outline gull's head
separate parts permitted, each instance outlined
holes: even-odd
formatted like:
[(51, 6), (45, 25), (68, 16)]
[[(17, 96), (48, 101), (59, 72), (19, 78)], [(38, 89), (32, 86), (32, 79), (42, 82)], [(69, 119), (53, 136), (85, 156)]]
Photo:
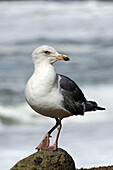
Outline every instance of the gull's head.
[(38, 64), (44, 61), (49, 63), (51, 64), (57, 61), (57, 60), (61, 60), (68, 61), (70, 60), (68, 56), (61, 54), (58, 53), (53, 47), (45, 45), (41, 46), (40, 47), (35, 49), (32, 54), (34, 64)]

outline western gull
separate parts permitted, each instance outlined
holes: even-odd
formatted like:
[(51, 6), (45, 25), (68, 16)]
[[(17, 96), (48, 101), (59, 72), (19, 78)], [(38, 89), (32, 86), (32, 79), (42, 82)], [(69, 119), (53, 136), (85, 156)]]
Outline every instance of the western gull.
[[(28, 81), (26, 85), (25, 92), (26, 100), (33, 110), (42, 115), (56, 119), (56, 123), (54, 127), (46, 133), (46, 134), (41, 142), (36, 148), (36, 149), (41, 150), (56, 150), (58, 147), (58, 140), (61, 128), (61, 120), (64, 118), (75, 115), (84, 115), (84, 112), (100, 110), (105, 110), (105, 108), (99, 107), (96, 102), (87, 100), (81, 90), (75, 82), (69, 78), (63, 75), (57, 74), (53, 65), (52, 64), (58, 60), (62, 60), (66, 61), (70, 60), (68, 56), (61, 54), (60, 54), (52, 47), (45, 45), (44, 45), (37, 48), (36, 48), (32, 54), (33, 61), (34, 65), (34, 72), (30, 79)], [(51, 133), (57, 128), (58, 130), (55, 142), (52, 146), (49, 146), (50, 141), (49, 140)]]

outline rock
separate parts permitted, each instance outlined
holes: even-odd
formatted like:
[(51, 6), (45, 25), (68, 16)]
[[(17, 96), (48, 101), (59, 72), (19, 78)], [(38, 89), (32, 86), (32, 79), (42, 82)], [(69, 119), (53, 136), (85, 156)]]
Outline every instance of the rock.
[(33, 154), (21, 160), (12, 167), (11, 170), (43, 170), (41, 169), (46, 170), (75, 170), (75, 164), (71, 156), (64, 150), (60, 148), (56, 151), (40, 151)]
[(95, 167), (87, 169), (88, 168), (82, 168), (78, 170), (113, 170), (113, 166), (104, 166), (102, 167)]

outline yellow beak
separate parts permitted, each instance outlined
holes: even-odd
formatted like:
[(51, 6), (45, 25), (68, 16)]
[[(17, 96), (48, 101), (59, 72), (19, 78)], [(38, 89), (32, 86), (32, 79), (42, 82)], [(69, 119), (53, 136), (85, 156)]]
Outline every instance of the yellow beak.
[(57, 55), (59, 56), (54, 56), (57, 60), (61, 60), (68, 61), (70, 60), (68, 56), (61, 54)]

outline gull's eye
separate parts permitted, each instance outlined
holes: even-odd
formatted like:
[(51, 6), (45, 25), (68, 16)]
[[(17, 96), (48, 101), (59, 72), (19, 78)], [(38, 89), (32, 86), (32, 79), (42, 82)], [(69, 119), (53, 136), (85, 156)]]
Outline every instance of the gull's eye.
[(45, 51), (43, 52), (48, 55), (52, 52), (49, 51)]

